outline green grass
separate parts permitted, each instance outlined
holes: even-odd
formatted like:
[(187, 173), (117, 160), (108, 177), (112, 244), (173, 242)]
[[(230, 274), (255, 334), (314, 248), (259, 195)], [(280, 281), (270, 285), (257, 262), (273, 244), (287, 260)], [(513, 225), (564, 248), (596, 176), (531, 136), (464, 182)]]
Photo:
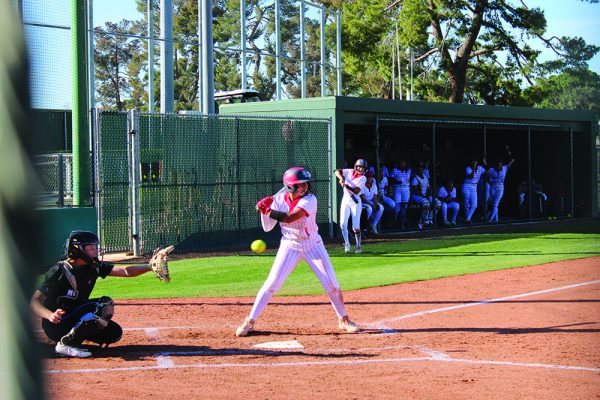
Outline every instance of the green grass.
[[(600, 255), (600, 234), (562, 233), (522, 233), (518, 234), (483, 234), (417, 239), (366, 245), (363, 255), (343, 255), (342, 245), (328, 248), (338, 279), (344, 291), (350, 290), (483, 272)], [(170, 262), (172, 283), (168, 285), (162, 284), (150, 273), (134, 278), (110, 278), (98, 281), (93, 296), (106, 295), (120, 299), (150, 298), (254, 296), (267, 276), (274, 258), (275, 249), (261, 255), (227, 256), (179, 260)], [(301, 262), (287, 280), (279, 294), (286, 295), (306, 295), (323, 293), (320, 283), (305, 262)]]

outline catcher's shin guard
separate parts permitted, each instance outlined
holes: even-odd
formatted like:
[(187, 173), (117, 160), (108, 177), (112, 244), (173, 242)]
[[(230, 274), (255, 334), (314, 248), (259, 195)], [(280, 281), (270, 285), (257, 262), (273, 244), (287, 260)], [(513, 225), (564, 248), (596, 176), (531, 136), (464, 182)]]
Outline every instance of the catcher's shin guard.
[(98, 319), (98, 323), (105, 327), (108, 325), (108, 321), (111, 320), (114, 314), (114, 302), (111, 297), (105, 296), (101, 296), (98, 300), (97, 306), (94, 314)]
[(101, 323), (99, 318), (91, 312), (84, 315), (76, 325), (72, 328), (70, 332), (63, 336), (59, 342), (65, 345), (75, 347), (79, 346), (83, 341), (95, 335), (107, 326), (107, 324)]

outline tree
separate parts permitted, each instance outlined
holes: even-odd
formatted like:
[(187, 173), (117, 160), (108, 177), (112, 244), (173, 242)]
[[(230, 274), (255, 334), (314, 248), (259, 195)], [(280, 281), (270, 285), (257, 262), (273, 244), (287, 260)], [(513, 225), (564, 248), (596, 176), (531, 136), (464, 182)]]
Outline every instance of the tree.
[(136, 57), (139, 53), (140, 40), (130, 35), (138, 33), (131, 21), (123, 20), (117, 23), (107, 22), (104, 29), (97, 27), (95, 31), (95, 45), (94, 49), (95, 67), (95, 75), (97, 86), (98, 100), (104, 108), (115, 108), (119, 110), (137, 107), (141, 104), (138, 98), (131, 98), (132, 88), (140, 84), (139, 77), (139, 71)]
[[(520, 87), (525, 83), (532, 84), (536, 78), (549, 71), (540, 67), (537, 59), (540, 52), (531, 47), (530, 40), (536, 38), (555, 51), (558, 57), (564, 60), (568, 57), (577, 56), (572, 60), (584, 65), (599, 49), (589, 45), (579, 38), (545, 38), (546, 22), (542, 9), (527, 7), (524, 1), (499, 0), (397, 0), (390, 3), (382, 0), (344, 2), (345, 57), (347, 70), (354, 78), (361, 78), (361, 70), (374, 75), (384, 88), (385, 79), (389, 82), (392, 73), (387, 73), (392, 43), (388, 38), (394, 34), (396, 20), (398, 25), (401, 48), (411, 48), (416, 52), (417, 72), (422, 79), (420, 86), (424, 94), (432, 94), (437, 97), (446, 92), (448, 101), (460, 103), (466, 100), (478, 102), (489, 100), (495, 103), (521, 98)], [(359, 79), (358, 95), (363, 94), (365, 87), (371, 87), (373, 78)], [(374, 36), (365, 37), (369, 29)], [(486, 80), (492, 83), (486, 87)]]
[(563, 72), (548, 78), (540, 79), (532, 86), (525, 91), (526, 94), (533, 106), (544, 108), (592, 110), (595, 113), (597, 121), (600, 121), (600, 75), (586, 69), (577, 69)]

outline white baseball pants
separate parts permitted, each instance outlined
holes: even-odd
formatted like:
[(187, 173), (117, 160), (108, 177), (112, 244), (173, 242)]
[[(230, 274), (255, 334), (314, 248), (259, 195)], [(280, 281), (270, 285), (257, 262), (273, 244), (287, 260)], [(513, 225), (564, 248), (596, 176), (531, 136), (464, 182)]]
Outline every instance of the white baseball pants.
[(500, 184), (501, 185), (490, 185), (490, 197), (492, 205), (491, 215), (490, 216), (489, 221), (498, 221), (498, 210), (499, 204), (503, 196), (504, 189), (504, 185)]
[(471, 183), (464, 183), (462, 187), (462, 192), (465, 211), (465, 215), (466, 221), (470, 221), (474, 213), (477, 208), (478, 203), (477, 202), (477, 184)]
[(315, 242), (305, 245), (282, 239), (271, 270), (266, 280), (257, 295), (253, 306), (249, 316), (252, 320), (256, 320), (268, 303), (273, 295), (278, 292), (289, 275), (301, 260), (305, 260), (317, 277), (328, 295), (337, 316), (340, 319), (347, 315), (343, 301), (339, 284), (329, 257), (321, 239)]
[(352, 226), (354, 232), (360, 232), (360, 221), (362, 209), (362, 201), (360, 200), (356, 204), (350, 199), (346, 196), (344, 196), (341, 203), (340, 210), (340, 226), (345, 243), (347, 247), (351, 245), (350, 244), (348, 233), (348, 219), (352, 216)]
[[(441, 212), (444, 224), (445, 223), (452, 222), (456, 223), (456, 218), (458, 214), (460, 208), (459, 203), (455, 202), (445, 203), (446, 202), (441, 202)], [(450, 210), (450, 220), (448, 220), (448, 210)]]

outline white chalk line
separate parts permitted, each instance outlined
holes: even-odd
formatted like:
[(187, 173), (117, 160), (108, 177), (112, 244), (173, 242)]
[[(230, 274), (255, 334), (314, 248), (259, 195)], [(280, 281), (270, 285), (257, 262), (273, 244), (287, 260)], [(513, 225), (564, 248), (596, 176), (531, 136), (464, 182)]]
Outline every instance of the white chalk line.
[(596, 284), (600, 283), (600, 279), (599, 280), (591, 281), (554, 288), (532, 292), (499, 298), (476, 302), (446, 307), (409, 314), (397, 317), (377, 321), (364, 325), (370, 327), (385, 326), (389, 323), (411, 318), (418, 317), (430, 314), (453, 310), (487, 304), (531, 296), (575, 288), (588, 285)]
[(391, 363), (400, 363), (426, 361), (441, 362), (449, 362), (469, 364), (513, 366), (520, 367), (553, 369), (595, 372), (600, 372), (600, 368), (596, 368), (550, 364), (509, 362), (486, 360), (473, 360), (449, 358), (421, 357), (406, 357), (402, 358), (394, 358), (370, 360), (342, 360), (320, 361), (291, 362), (275, 363), (249, 363), (245, 364), (231, 363), (210, 364), (204, 363), (166, 366), (149, 366), (114, 368), (75, 369), (69, 370), (48, 370), (45, 372), (50, 374), (63, 373), (87, 373), (110, 372), (137, 371), (166, 369), (218, 368), (235, 368), (298, 367), (332, 365), (353, 365), (368, 364)]

